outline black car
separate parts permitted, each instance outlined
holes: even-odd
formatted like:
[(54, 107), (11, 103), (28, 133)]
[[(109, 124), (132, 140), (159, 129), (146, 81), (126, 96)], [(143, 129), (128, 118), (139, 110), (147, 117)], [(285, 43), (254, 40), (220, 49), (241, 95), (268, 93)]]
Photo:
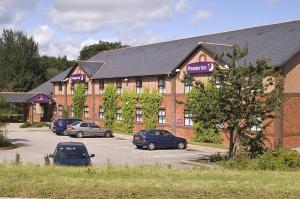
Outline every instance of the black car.
[(54, 165), (58, 165), (77, 166), (87, 166), (91, 165), (91, 161), (90, 158), (96, 156), (93, 154), (89, 155), (89, 154), (84, 144), (79, 142), (60, 142), (62, 143), (58, 143), (56, 148), (54, 154), (50, 154), (49, 157), (53, 158)]
[(57, 134), (58, 135), (65, 135), (63, 134), (64, 132), (67, 128), (67, 126), (73, 123), (78, 121), (82, 121), (83, 120), (72, 118), (65, 118), (61, 119), (58, 119), (54, 121), (53, 130), (53, 132)]
[(142, 130), (133, 135), (133, 144), (138, 148), (146, 148), (150, 150), (153, 150), (159, 148), (172, 148), (185, 149), (187, 145), (187, 143), (186, 139), (179, 137), (177, 137), (165, 130), (154, 129), (152, 130)]

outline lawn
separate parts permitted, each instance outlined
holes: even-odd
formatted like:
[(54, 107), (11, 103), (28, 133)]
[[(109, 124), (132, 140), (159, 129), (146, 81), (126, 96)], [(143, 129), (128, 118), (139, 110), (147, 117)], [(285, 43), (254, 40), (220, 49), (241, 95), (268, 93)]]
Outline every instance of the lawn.
[(229, 199), (233, 198), (254, 199), (261, 198), (276, 199), (283, 198), (287, 199), (291, 198), (298, 199), (300, 195), (300, 172), (251, 171), (237, 171), (222, 169), (207, 170), (205, 169), (182, 169), (164, 168), (152, 166), (126, 167), (117, 167), (109, 166), (84, 168), (66, 167), (43, 166), (29, 165), (22, 166), (0, 165), (0, 196), (5, 197), (37, 197), (60, 198), (153, 198), (223, 198)]

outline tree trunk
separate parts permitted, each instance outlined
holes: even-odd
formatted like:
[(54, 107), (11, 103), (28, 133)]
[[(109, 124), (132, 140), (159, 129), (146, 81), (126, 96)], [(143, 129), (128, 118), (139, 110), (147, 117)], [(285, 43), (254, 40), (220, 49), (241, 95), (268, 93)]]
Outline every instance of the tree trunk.
[(234, 157), (235, 149), (234, 151), (235, 146), (234, 137), (234, 132), (232, 131), (230, 132), (229, 143), (229, 148), (228, 159), (232, 159)]

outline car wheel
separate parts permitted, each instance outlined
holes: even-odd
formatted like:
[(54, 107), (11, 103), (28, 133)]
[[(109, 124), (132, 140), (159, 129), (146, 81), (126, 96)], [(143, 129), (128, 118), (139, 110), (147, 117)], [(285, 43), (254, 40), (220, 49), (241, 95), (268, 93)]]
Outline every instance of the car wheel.
[(177, 148), (181, 150), (185, 149), (186, 147), (185, 143), (184, 142), (180, 142), (177, 144)]
[(156, 148), (155, 143), (149, 143), (147, 147), (149, 150), (154, 150)]
[(111, 137), (111, 133), (112, 132), (109, 131), (105, 132), (104, 137), (106, 138), (110, 138)]
[(83, 137), (83, 133), (82, 132), (78, 132), (76, 135), (77, 138), (82, 138)]

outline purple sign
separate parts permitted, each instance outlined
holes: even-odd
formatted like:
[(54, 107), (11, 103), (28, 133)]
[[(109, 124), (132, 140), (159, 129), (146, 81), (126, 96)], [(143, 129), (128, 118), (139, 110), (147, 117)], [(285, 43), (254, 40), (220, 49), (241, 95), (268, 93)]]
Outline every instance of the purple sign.
[(48, 104), (53, 101), (48, 97), (47, 96), (42, 94), (39, 94), (35, 96), (29, 100), (28, 100), (29, 102), (38, 103), (46, 103)]
[(71, 76), (71, 81), (74, 83), (80, 82), (84, 82), (86, 77), (84, 74), (75, 74)]
[(191, 63), (187, 65), (187, 73), (190, 74), (197, 74), (212, 73), (214, 69), (214, 62), (194, 62), (196, 63)]

